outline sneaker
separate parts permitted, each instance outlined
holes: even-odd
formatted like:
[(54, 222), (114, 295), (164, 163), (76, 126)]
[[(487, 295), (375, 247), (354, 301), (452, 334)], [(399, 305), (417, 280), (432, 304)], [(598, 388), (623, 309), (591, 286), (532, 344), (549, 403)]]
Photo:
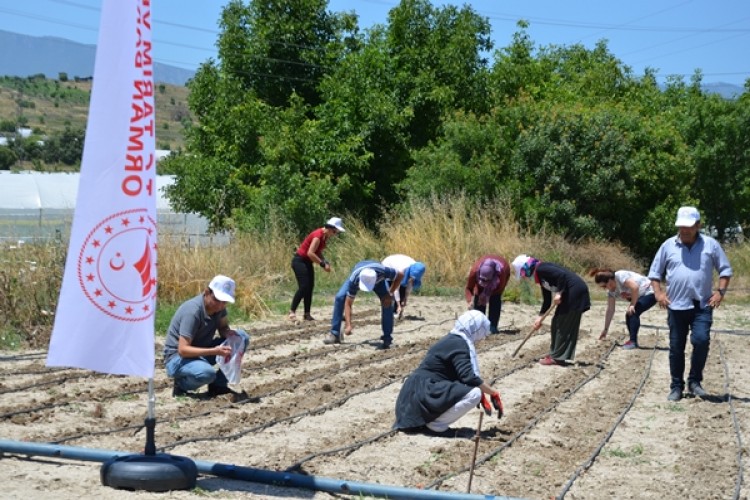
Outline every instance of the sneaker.
[(310, 314), (305, 314), (304, 316), (304, 320), (307, 321), (315, 321), (315, 317), (314, 319)]
[(173, 388), (172, 396), (175, 397), (180, 397), (187, 396), (188, 392), (179, 387), (179, 386), (175, 381)]
[(629, 350), (637, 349), (638, 347), (639, 346), (635, 343), (629, 340), (622, 345), (622, 349)]
[(670, 392), (667, 399), (674, 402), (679, 401), (682, 399), (682, 390), (678, 388), (673, 388)]
[(376, 347), (377, 350), (387, 350), (391, 348), (391, 343), (385, 343), (383, 342), (379, 344)]
[(341, 340), (340, 336), (337, 336), (330, 333), (328, 333), (323, 341), (325, 345), (337, 344), (341, 344)]
[(690, 393), (695, 396), (700, 397), (702, 398), (707, 396), (708, 394), (702, 387), (700, 383), (696, 382), (689, 384), (688, 389), (689, 393)]

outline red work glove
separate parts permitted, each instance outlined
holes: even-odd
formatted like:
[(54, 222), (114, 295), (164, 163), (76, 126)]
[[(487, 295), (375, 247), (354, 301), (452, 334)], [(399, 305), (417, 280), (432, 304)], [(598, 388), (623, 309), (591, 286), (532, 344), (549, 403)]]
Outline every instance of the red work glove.
[(481, 405), (488, 416), (491, 416), (492, 412), (492, 408), (488, 399), (487, 398), (486, 394), (483, 393), (481, 397)]
[(494, 407), (498, 412), (498, 419), (502, 418), (503, 414), (504, 414), (502, 401), (501, 400), (500, 393), (497, 391), (491, 394), (491, 400)]

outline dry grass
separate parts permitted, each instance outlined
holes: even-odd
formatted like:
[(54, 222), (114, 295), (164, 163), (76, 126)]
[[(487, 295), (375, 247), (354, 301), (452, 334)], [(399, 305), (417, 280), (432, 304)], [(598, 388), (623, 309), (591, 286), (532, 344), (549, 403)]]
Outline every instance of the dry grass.
[[(358, 220), (344, 215), (346, 233), (330, 241), (325, 254), (335, 270), (329, 275), (319, 274), (316, 280), (316, 294), (327, 296), (342, 283), (356, 262), (366, 259), (380, 260), (391, 253), (404, 253), (427, 264), (427, 272), (422, 293), (460, 296), (468, 270), (476, 258), (487, 253), (496, 253), (511, 261), (517, 254), (526, 253), (547, 261), (557, 262), (584, 276), (590, 267), (607, 267), (645, 272), (648, 263), (639, 262), (620, 245), (591, 241), (570, 242), (552, 233), (521, 228), (510, 218), (510, 211), (501, 204), (478, 207), (463, 198), (447, 200), (434, 199), (432, 203), (412, 206), (408, 211), (388, 214), (387, 220), (374, 231)], [(237, 302), (234, 307), (246, 317), (262, 317), (282, 307), (286, 308), (296, 285), (290, 266), (291, 257), (299, 242), (297, 236), (285, 227), (269, 227), (263, 234), (237, 236), (225, 247), (191, 247), (178, 240), (161, 240), (159, 247), (159, 309), (163, 311), (201, 292), (215, 274), (230, 275), (237, 283)], [(0, 248), (0, 342), (8, 347), (7, 334), (28, 337), (39, 328), (51, 325), (50, 311), (54, 311), (61, 281), (66, 243), (28, 244), (22, 249)], [(730, 301), (747, 300), (743, 277), (750, 268), (750, 243), (725, 247), (735, 272), (728, 297)], [(535, 289), (524, 289), (512, 279), (505, 300), (534, 300)], [(592, 285), (592, 298), (601, 298), (600, 290)]]
[(563, 237), (543, 231), (533, 232), (529, 229), (522, 229), (512, 218), (511, 212), (505, 204), (499, 203), (479, 207), (463, 198), (456, 198), (443, 200), (435, 198), (428, 204), (413, 206), (409, 212), (392, 218), (381, 226), (380, 232), (385, 235), (383, 246), (386, 254), (403, 253), (428, 263), (429, 280), (439, 283), (461, 283), (474, 261), (482, 255), (491, 253), (503, 256), (510, 262), (519, 254), (525, 253), (547, 261), (559, 263), (582, 274), (591, 267), (609, 267), (645, 271), (623, 246), (594, 241), (568, 242)]
[(199, 293), (205, 288), (212, 277), (218, 274), (228, 275), (234, 279), (237, 285), (237, 299), (236, 306), (249, 316), (262, 317), (270, 312), (265, 300), (271, 297), (288, 282), (288, 270), (294, 246), (291, 236), (277, 230), (273, 229), (269, 232), (257, 237), (246, 235), (234, 238), (230, 245), (222, 247), (189, 247), (179, 240), (164, 240), (159, 243), (159, 300), (168, 303), (178, 303), (191, 296)]

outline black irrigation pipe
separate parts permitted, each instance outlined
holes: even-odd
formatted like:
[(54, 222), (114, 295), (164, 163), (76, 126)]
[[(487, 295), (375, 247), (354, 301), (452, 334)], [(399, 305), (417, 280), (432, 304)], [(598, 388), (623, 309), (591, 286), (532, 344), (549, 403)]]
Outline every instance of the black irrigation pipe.
[[(22, 414), (32, 413), (65, 406), (73, 401), (52, 403), (31, 408), (27, 408), (3, 414), (0, 414), (0, 420)], [(311, 354), (304, 357), (289, 358), (284, 360), (280, 360), (271, 364), (262, 366), (262, 369), (270, 368), (281, 365), (287, 365), (292, 361), (335, 355), (336, 350), (330, 349), (325, 349)], [(52, 384), (50, 383), (58, 384), (66, 381), (70, 377), (65, 377), (51, 382), (44, 382), (26, 387), (16, 388), (5, 391), (1, 391), (0, 394), (16, 392), (37, 386), (42, 386)], [(126, 392), (100, 398), (102, 400), (120, 398), (123, 396), (140, 394), (145, 391), (142, 389)], [(142, 427), (142, 424), (133, 426), (129, 426), (109, 431), (103, 431), (103, 433), (114, 433)], [(372, 361), (367, 364), (373, 364), (388, 360), (400, 355), (402, 353), (395, 353), (390, 356), (386, 356)], [(360, 346), (367, 345), (369, 341), (364, 341), (354, 344), (346, 344), (343, 346), (339, 346), (339, 350), (344, 347), (353, 349)], [(414, 329), (405, 331), (415, 331), (428, 326), (438, 326), (446, 321), (437, 323), (433, 323), (422, 325)], [(272, 391), (261, 395), (258, 397), (266, 397), (281, 391), (281, 389), (277, 391)], [(240, 401), (224, 407), (229, 407), (233, 405), (252, 403), (252, 401)], [(57, 444), (76, 439), (83, 436), (74, 436), (76, 437), (66, 438)], [(96, 375), (89, 373), (80, 375), (84, 378), (96, 377)], [(325, 376), (324, 373), (307, 381), (316, 380)], [(160, 385), (157, 389), (162, 389), (170, 384), (166, 383)], [(196, 417), (192, 415), (184, 417), (185, 420)], [(357, 366), (361, 366), (361, 362), (357, 362)]]
[[(219, 406), (211, 410), (200, 413), (195, 413), (175, 418), (158, 419), (157, 422), (167, 422), (171, 423), (191, 420), (230, 408), (237, 407), (241, 405), (256, 403), (258, 399), (265, 398), (288, 390), (287, 386), (276, 390), (266, 392), (256, 396), (257, 399), (251, 398)], [(66, 437), (62, 439), (50, 442), (54, 444), (61, 444), (79, 439), (84, 437), (114, 434), (131, 430), (135, 430), (134, 435), (141, 431), (144, 427), (144, 423), (140, 423), (114, 429), (110, 429), (96, 432), (90, 432)], [(372, 365), (390, 360), (396, 357), (400, 357), (398, 353), (394, 353), (393, 355), (376, 359), (366, 363)], [(313, 377), (307, 377), (305, 382), (310, 382), (331, 376), (329, 372), (323, 372), (318, 375)], [(356, 363), (356, 366), (363, 366), (360, 362), (353, 361), (352, 365)], [(270, 422), (274, 425), (284, 420), (279, 420)], [(220, 439), (214, 436), (212, 439)]]
[[(0, 420), (6, 419), (18, 415), (33, 413), (50, 409), (59, 408), (63, 407), (72, 403), (80, 403), (81, 401), (71, 399), (71, 400), (58, 403), (52, 403), (31, 408), (27, 408), (16, 411), (0, 414)], [(124, 397), (122, 396), (136, 395), (144, 392), (142, 388), (138, 390), (130, 391), (118, 393), (118, 394), (97, 399), (92, 399), (86, 402), (99, 402), (111, 399), (118, 399)]]
[(161, 452), (183, 444), (214, 441), (231, 441), (242, 437), (253, 432), (264, 430), (275, 425), (286, 422), (295, 420), (306, 416), (317, 415), (329, 410), (340, 406), (353, 397), (382, 389), (396, 382), (394, 381), (389, 381), (379, 386), (348, 394), (344, 397), (325, 405), (309, 410), (304, 411), (265, 423), (255, 427), (249, 428), (233, 434), (220, 436), (212, 436), (181, 440), (171, 443), (160, 448)]
[(743, 462), (742, 457), (744, 448), (742, 438), (742, 432), (737, 418), (736, 411), (729, 385), (729, 376), (728, 365), (724, 353), (724, 345), (717, 339), (719, 346), (720, 358), (723, 366), (725, 377), (725, 383), (724, 387), (726, 392), (733, 424), (735, 431), (738, 451), (736, 458), (738, 469), (738, 474), (735, 485), (733, 500), (739, 500), (743, 481)]
[[(299, 469), (305, 463), (316, 458), (323, 456), (327, 456), (337, 454), (343, 452), (347, 455), (363, 446), (397, 434), (398, 430), (390, 430), (353, 443), (317, 453), (311, 454), (307, 456), (295, 463), (287, 467), (286, 471), (290, 472)], [(493, 383), (514, 373), (530, 366), (533, 362), (528, 362), (519, 365), (494, 378)]]
[[(338, 351), (354, 349), (358, 347), (371, 345), (372, 340), (364, 340), (360, 342), (344, 342), (338, 345), (334, 349), (328, 348), (296, 356), (287, 356), (267, 364), (263, 364), (260, 368), (262, 370), (271, 369), (280, 366), (285, 366), (292, 362), (334, 356)], [(435, 323), (427, 323), (411, 329), (403, 330), (399, 330), (398, 334), (416, 331), (429, 327), (443, 325), (447, 320)], [(361, 323), (366, 326), (372, 325), (379, 323), (379, 319), (368, 322)]]
[(41, 352), (37, 352), (27, 353), (11, 356), (0, 356), (0, 362), (13, 361), (23, 361), (31, 359), (37, 359), (46, 358), (47, 354), (46, 350)]
[[(51, 441), (54, 444), (61, 444), (79, 439), (83, 437), (106, 435), (114, 434), (131, 430), (135, 430), (134, 434), (136, 434), (144, 428), (144, 424), (140, 423), (114, 429), (110, 429), (96, 432), (69, 436), (59, 440)], [(240, 401), (221, 406), (216, 409), (197, 414), (192, 414), (177, 418), (165, 419), (160, 419), (161, 422), (171, 422), (191, 420), (197, 417), (205, 416), (212, 413), (228, 408), (251, 403), (255, 403), (252, 398), (244, 401)], [(25, 413), (29, 413), (66, 405), (66, 403), (53, 404), (31, 409), (23, 410), (4, 415), (0, 415), (0, 418)], [(385, 357), (381, 357), (368, 363), (373, 365), (379, 363), (390, 360), (396, 357), (400, 357), (401, 353), (395, 353), (390, 356)], [(282, 388), (274, 391), (269, 391), (258, 396), (258, 398), (268, 397), (288, 389)], [(305, 379), (309, 382), (330, 376), (330, 373), (324, 372), (315, 377)], [(112, 399), (116, 397), (122, 397), (121, 393), (106, 399)], [(362, 366), (360, 362), (356, 362), (356, 366)], [(142, 389), (135, 392), (141, 393)]]
[[(750, 330), (736, 329), (719, 329), (711, 328), (711, 333), (718, 333), (734, 335), (750, 335)], [(659, 326), (660, 325), (641, 324), (641, 328), (651, 329), (658, 330), (664, 330), (668, 333), (669, 332), (667, 324)], [(626, 323), (622, 322), (620, 324), (624, 325)]]
[[(4, 389), (0, 389), (0, 395), (16, 392), (21, 392), (36, 388), (40, 388), (52, 385), (59, 385), (68, 381), (82, 379), (93, 378), (94, 376), (90, 373), (82, 373), (78, 375), (71, 375), (43, 382), (39, 382), (22, 386)], [(38, 375), (44, 374), (46, 372), (39, 372)], [(29, 373), (24, 373), (23, 375), (29, 375)]]
[(573, 473), (556, 498), (558, 500), (563, 499), (578, 478), (591, 467), (602, 450), (611, 439), (615, 432), (632, 408), (643, 389), (650, 375), (658, 344), (658, 338), (651, 352), (649, 362), (645, 368), (640, 384), (636, 389), (629, 403), (612, 425), (610, 429), (588, 459)]
[[(526, 426), (514, 435), (507, 441), (497, 448), (484, 455), (475, 461), (475, 466), (480, 465), (488, 461), (507, 448), (537, 425), (543, 416), (557, 408), (562, 402), (566, 401), (597, 376), (604, 370), (603, 363), (609, 356), (617, 345), (613, 343), (609, 350), (600, 359), (597, 363), (598, 370), (585, 378), (553, 404), (539, 412)], [(431, 483), (425, 486), (425, 489), (433, 489), (439, 486), (445, 481), (461, 473), (470, 471), (470, 467), (466, 466), (441, 476)]]
[(285, 472), (299, 472), (303, 464), (309, 461), (319, 457), (334, 455), (339, 453), (346, 452), (344, 456), (348, 455), (360, 448), (371, 443), (393, 436), (398, 433), (398, 430), (390, 430), (351, 444), (309, 455), (292, 464), (285, 469)]

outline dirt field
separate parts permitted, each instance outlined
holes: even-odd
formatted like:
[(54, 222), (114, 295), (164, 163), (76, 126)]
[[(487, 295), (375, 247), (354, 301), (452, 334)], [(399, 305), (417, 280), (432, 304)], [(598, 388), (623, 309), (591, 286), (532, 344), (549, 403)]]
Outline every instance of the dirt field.
[[(526, 334), (538, 307), (504, 303), (500, 333), (478, 344), (481, 374), (502, 392), (506, 417), (484, 417), (471, 493), (537, 499), (563, 497), (574, 499), (629, 498), (678, 499), (749, 498), (747, 443), (750, 430), (750, 313), (745, 307), (725, 305), (714, 314), (714, 332), (703, 385), (713, 397), (705, 399), (689, 398), (670, 404), (666, 313), (656, 307), (644, 315), (639, 350), (625, 351), (624, 305), (620, 303), (608, 340), (599, 341), (605, 303), (598, 300), (585, 316), (575, 363), (567, 367), (544, 367), (535, 362), (548, 351), (549, 337), (547, 326), (524, 345), (516, 358), (510, 356)], [(372, 297), (361, 297), (355, 304), (355, 331), (346, 344), (328, 347), (321, 342), (330, 317), (330, 307), (312, 311), (318, 321), (294, 325), (284, 318), (244, 326), (252, 335), (251, 349), (245, 357), (241, 388), (252, 398), (236, 403), (228, 396), (171, 398), (171, 384), (159, 362), (155, 378), (158, 451), (204, 461), (396, 486), (466, 492), (480, 411), (473, 411), (458, 422), (448, 437), (393, 432), (394, 404), (404, 378), (417, 366), (429, 346), (449, 330), (466, 305), (460, 300), (414, 296), (403, 320), (396, 325), (394, 348), (382, 352), (373, 347), (380, 335), (378, 306)], [(45, 368), (45, 352), (0, 352), (0, 438), (138, 454), (146, 441), (142, 426), (147, 410), (147, 385), (144, 379), (103, 375), (81, 370)], [(98, 462), (0, 454), (0, 476), (6, 481), (1, 497), (31, 499), (73, 498), (82, 499), (295, 498), (332, 499), (332, 494), (200, 475), (196, 490), (161, 493), (121, 491), (100, 485)]]

